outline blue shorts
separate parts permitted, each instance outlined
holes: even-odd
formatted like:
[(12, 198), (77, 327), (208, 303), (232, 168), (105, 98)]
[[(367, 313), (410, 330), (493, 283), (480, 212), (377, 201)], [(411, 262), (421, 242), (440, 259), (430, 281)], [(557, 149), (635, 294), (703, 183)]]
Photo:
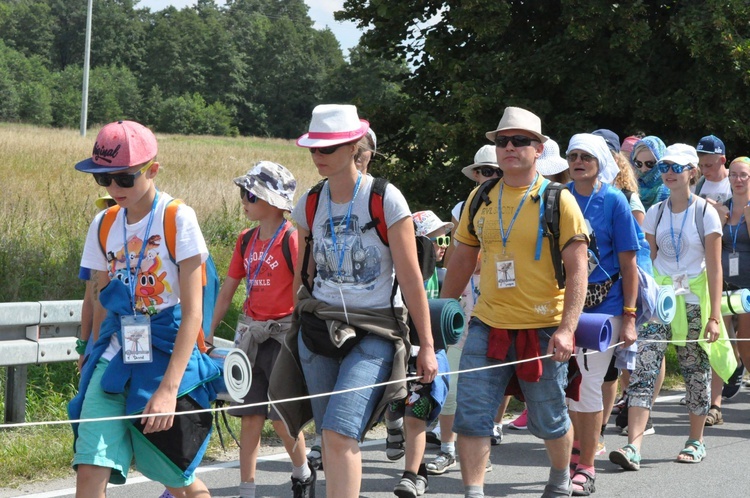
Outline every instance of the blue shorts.
[[(514, 366), (509, 366), (463, 373), (459, 374), (457, 394), (457, 409), (453, 429), (456, 433), (473, 437), (491, 437), (494, 425), (494, 418), (505, 393), (506, 387), (514, 372)], [(571, 425), (565, 400), (565, 389), (567, 385), (567, 363), (561, 363), (547, 358), (542, 361), (543, 367), (542, 376), (538, 382), (527, 382), (519, 379), (519, 383), (525, 398), (528, 410), (528, 427), (530, 432), (537, 437), (547, 440), (558, 439), (567, 433)], [(474, 317), (469, 324), (469, 333), (463, 349), (460, 364), (460, 371), (493, 365), (501, 365), (505, 362), (487, 358), (488, 339), (490, 327)], [(556, 328), (538, 329), (540, 350), (544, 356), (551, 335), (555, 332)], [(506, 362), (514, 362), (517, 358), (515, 345), (510, 346)]]
[[(195, 480), (195, 475), (185, 478), (182, 470), (169, 460), (162, 452), (157, 449), (138, 431), (130, 420), (118, 420), (114, 421), (88, 422), (79, 424), (78, 437), (75, 442), (74, 469), (80, 464), (111, 468), (110, 483), (115, 484), (124, 484), (135, 453), (137, 469), (148, 478), (172, 488), (181, 488), (189, 485)], [(101, 388), (101, 378), (109, 363), (109, 360), (100, 359), (96, 366), (91, 380), (87, 388), (80, 418), (98, 418), (124, 416), (126, 395), (105, 393)]]
[[(373, 334), (368, 334), (342, 359), (331, 358), (313, 353), (307, 348), (299, 333), (298, 338), (299, 355), (308, 389), (310, 394), (318, 394), (380, 383), (390, 379), (395, 351), (395, 346), (393, 342)], [(382, 386), (311, 399), (316, 431), (329, 430), (350, 438), (361, 440), (368, 422), (381, 399), (386, 387)]]

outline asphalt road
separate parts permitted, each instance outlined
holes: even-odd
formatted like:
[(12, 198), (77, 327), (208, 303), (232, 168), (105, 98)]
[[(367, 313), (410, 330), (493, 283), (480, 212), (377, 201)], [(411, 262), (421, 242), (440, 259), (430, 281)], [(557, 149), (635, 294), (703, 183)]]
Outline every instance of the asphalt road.
[[(674, 462), (687, 437), (687, 417), (684, 406), (678, 404), (681, 393), (664, 393), (652, 414), (656, 433), (645, 438), (641, 471), (627, 473), (609, 462), (606, 454), (597, 458), (596, 497), (644, 497), (667, 498), (685, 497), (729, 497), (738, 498), (750, 496), (750, 476), (744, 466), (750, 456), (750, 391), (744, 388), (734, 399), (725, 401), (723, 412), (725, 424), (706, 428), (707, 457), (701, 464), (682, 464)], [(506, 428), (502, 445), (492, 447), (491, 459), (494, 469), (486, 475), (485, 495), (489, 497), (518, 496), (540, 496), (548, 475), (548, 464), (543, 445), (526, 431), (513, 431)], [(362, 449), (364, 471), (361, 496), (375, 498), (394, 497), (392, 490), (401, 475), (403, 462), (390, 462), (385, 457), (383, 440), (371, 440), (364, 443)], [(270, 455), (259, 461), (257, 497), (291, 497), (289, 476), (291, 468), (286, 455)], [(237, 496), (239, 476), (238, 462), (227, 462), (223, 464), (201, 468), (199, 474), (215, 498)], [(73, 481), (67, 480), (41, 484), (20, 490), (0, 489), (0, 497), (19, 496), (45, 498), (74, 496)], [(443, 475), (430, 477), (428, 496), (463, 497), (460, 470), (456, 467)], [(108, 497), (158, 497), (164, 489), (159, 484), (136, 478), (126, 485), (109, 487)], [(613, 416), (606, 440), (608, 452), (626, 444), (626, 438), (615, 432)], [(325, 496), (325, 472), (318, 475), (317, 496)], [(438, 448), (428, 446), (427, 458), (433, 458)]]

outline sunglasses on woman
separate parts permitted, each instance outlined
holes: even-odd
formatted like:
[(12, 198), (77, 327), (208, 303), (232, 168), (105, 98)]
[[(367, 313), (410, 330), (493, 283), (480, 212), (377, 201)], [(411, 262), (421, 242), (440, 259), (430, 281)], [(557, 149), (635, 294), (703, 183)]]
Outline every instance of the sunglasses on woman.
[(310, 147), (309, 149), (311, 154), (315, 154), (317, 152), (324, 155), (328, 155), (332, 154), (338, 150), (342, 146), (346, 144), (339, 144), (335, 145), (326, 147)]
[(450, 240), (451, 240), (450, 236), (446, 235), (445, 236), (431, 237), (430, 240), (435, 243), (440, 247), (443, 248), (447, 248), (450, 244)]
[(120, 174), (98, 173), (93, 174), (95, 180), (97, 184), (103, 187), (110, 187), (113, 181), (117, 184), (116, 185), (122, 188), (131, 188), (134, 186), (135, 180), (153, 164), (153, 160), (151, 160), (142, 168), (134, 174)]
[(638, 160), (634, 160), (633, 162), (636, 167), (640, 169), (644, 167), (644, 165), (647, 169), (651, 169), (658, 163), (655, 161), (646, 161), (642, 162)]
[(592, 155), (587, 153), (576, 153), (574, 152), (567, 155), (566, 158), (569, 163), (574, 163), (580, 158), (582, 162), (587, 163), (591, 162), (596, 158)]
[(255, 203), (257, 199), (257, 196), (256, 196), (251, 192), (243, 187), (242, 186), (240, 191), (241, 199), (245, 200), (249, 203)]
[(686, 170), (694, 169), (692, 165), (682, 165), (674, 163), (671, 164), (667, 163), (661, 162), (657, 164), (658, 169), (661, 174), (665, 174), (669, 172), (670, 167), (674, 173), (679, 174)]
[(475, 172), (479, 172), (482, 176), (486, 178), (490, 178), (496, 175), (502, 178), (502, 171), (501, 169), (489, 166), (481, 166), (483, 167), (473, 169)]
[(497, 147), (506, 147), (509, 142), (515, 147), (525, 147), (530, 146), (534, 142), (539, 142), (539, 140), (525, 136), (521, 135), (507, 136), (496, 135), (494, 142)]

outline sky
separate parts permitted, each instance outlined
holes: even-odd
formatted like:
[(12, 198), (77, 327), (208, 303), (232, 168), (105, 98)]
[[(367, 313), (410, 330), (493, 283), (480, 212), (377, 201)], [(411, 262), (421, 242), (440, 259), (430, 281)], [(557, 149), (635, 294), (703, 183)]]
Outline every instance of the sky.
[[(329, 27), (338, 40), (345, 56), (348, 56), (349, 50), (354, 47), (359, 42), (360, 32), (352, 22), (338, 22), (334, 20), (333, 12), (342, 8), (344, 0), (305, 0), (305, 4), (309, 6), (309, 16), (314, 22), (315, 29), (322, 29)], [(196, 0), (140, 0), (137, 7), (147, 7), (154, 11), (160, 10), (170, 5), (172, 5), (179, 9), (196, 4)], [(224, 0), (216, 0), (216, 4), (223, 5)]]

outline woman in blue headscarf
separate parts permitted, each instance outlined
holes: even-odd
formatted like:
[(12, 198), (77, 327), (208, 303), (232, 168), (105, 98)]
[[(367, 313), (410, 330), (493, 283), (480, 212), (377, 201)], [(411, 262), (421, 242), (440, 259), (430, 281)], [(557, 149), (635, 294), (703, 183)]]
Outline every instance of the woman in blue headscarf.
[(661, 175), (656, 167), (654, 167), (664, 154), (666, 150), (666, 146), (660, 138), (655, 136), (646, 136), (637, 142), (634, 147), (630, 157), (638, 181), (639, 193), (642, 203), (647, 211), (654, 204), (669, 198), (669, 191), (662, 181)]

